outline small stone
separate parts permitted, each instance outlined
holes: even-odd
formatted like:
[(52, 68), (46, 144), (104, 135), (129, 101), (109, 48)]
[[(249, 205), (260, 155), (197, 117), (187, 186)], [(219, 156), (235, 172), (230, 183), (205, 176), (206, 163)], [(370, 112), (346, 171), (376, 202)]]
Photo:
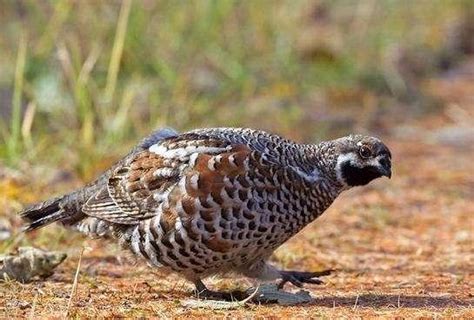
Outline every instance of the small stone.
[(10, 308), (17, 308), (21, 310), (24, 310), (28, 308), (31, 308), (31, 303), (27, 302), (28, 301), (16, 300), (9, 300), (11, 301), (7, 302), (7, 306)]
[(194, 308), (206, 308), (216, 310), (231, 310), (251, 304), (275, 304), (288, 306), (291, 305), (296, 305), (311, 302), (313, 300), (308, 291), (302, 290), (295, 293), (279, 290), (276, 284), (264, 284), (260, 286), (259, 285), (257, 293), (255, 288), (250, 288), (245, 292), (250, 295), (245, 299), (241, 301), (235, 301), (231, 302), (227, 301), (207, 300), (198, 300), (190, 299), (182, 301), (181, 304), (183, 307)]
[(50, 252), (30, 247), (20, 247), (15, 255), (6, 255), (0, 256), (0, 279), (6, 280), (11, 279), (19, 281), (24, 283), (30, 281), (33, 277), (38, 276), (41, 278), (45, 278), (53, 274), (53, 270), (61, 263), (64, 261), (67, 256), (65, 253), (59, 252)]
[(11, 237), (12, 233), (11, 226), (10, 222), (6, 219), (2, 218), (0, 218), (0, 241), (6, 240), (7, 239)]

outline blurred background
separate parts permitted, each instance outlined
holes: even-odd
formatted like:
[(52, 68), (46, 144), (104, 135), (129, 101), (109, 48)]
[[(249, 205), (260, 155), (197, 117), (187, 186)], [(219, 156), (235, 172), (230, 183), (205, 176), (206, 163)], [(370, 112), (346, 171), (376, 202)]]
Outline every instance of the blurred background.
[(23, 162), (60, 165), (85, 180), (102, 167), (98, 159), (115, 158), (123, 154), (139, 139), (155, 128), (169, 126), (181, 130), (213, 126), (240, 126), (261, 128), (301, 141), (310, 142), (354, 132), (384, 133), (408, 119), (439, 111), (443, 105), (427, 81), (456, 68), (474, 53), (474, 3), (470, 1), (320, 1), (316, 0), (296, 1), (134, 1), (2, 1), (0, 5), (0, 53), (0, 162), (15, 168)]
[[(418, 1), (372, 0), (327, 0), (249, 1), (215, 0), (185, 1), (87, 1), (5, 0), (0, 3), (0, 254), (27, 245), (69, 253), (69, 257), (48, 280), (25, 285), (10, 283), (0, 285), (0, 311), (11, 317), (53, 316), (64, 318), (65, 306), (77, 317), (147, 317), (159, 314), (174, 318), (180, 311), (174, 299), (189, 298), (187, 283), (180, 278), (159, 275), (142, 264), (132, 269), (122, 250), (110, 243), (88, 240), (55, 224), (27, 235), (19, 233), (22, 223), (16, 213), (29, 204), (80, 187), (129, 151), (135, 143), (158, 127), (169, 126), (181, 131), (200, 127), (239, 126), (263, 129), (307, 144), (352, 133), (380, 135), (393, 152), (393, 180), (380, 179), (366, 187), (345, 192), (323, 216), (278, 250), (271, 261), (282, 268), (311, 271), (331, 268), (339, 270), (321, 286), (306, 288), (319, 298), (308, 308), (263, 307), (238, 310), (240, 316), (266, 315), (307, 317), (310, 309), (326, 318), (353, 316), (358, 304), (367, 308), (358, 309), (361, 316), (387, 315), (472, 318), (474, 253), (473, 248), (474, 178), (472, 171), (474, 148), (474, 0), (422, 0)], [(68, 301), (83, 247), (85, 251), (75, 303)], [(212, 286), (230, 288), (243, 282), (208, 279)], [(209, 309), (195, 315), (209, 315)]]

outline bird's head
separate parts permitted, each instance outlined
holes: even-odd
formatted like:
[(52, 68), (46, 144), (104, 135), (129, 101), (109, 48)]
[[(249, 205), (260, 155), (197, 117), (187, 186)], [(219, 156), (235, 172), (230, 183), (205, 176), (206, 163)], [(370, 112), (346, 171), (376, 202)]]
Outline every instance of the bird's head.
[(338, 182), (347, 187), (361, 186), (367, 184), (371, 181), (380, 177), (385, 176), (391, 179), (391, 153), (387, 146), (379, 139), (374, 137), (357, 135), (352, 135), (335, 140), (337, 152), (336, 175)]

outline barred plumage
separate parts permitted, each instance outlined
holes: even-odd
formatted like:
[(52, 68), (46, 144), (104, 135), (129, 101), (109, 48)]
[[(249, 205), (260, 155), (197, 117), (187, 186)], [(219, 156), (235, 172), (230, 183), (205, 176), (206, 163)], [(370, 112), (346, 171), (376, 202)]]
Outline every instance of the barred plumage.
[(210, 275), (230, 271), (239, 272), (247, 276), (262, 279), (281, 279), (299, 285), (303, 282), (316, 283), (316, 274), (280, 271), (265, 262), (275, 249), (324, 212), (341, 192), (353, 186), (365, 184), (383, 175), (391, 176), (391, 155), (387, 147), (375, 137), (350, 136), (313, 145), (302, 145), (262, 131), (232, 128), (198, 129), (181, 135), (169, 129), (155, 132), (96, 181), (70, 194), (33, 207), (22, 213), (23, 217), (31, 223), (27, 229), (33, 229), (58, 220), (92, 236), (116, 238), (124, 245), (153, 265), (177, 272), (196, 284), (198, 290), (205, 290), (201, 280)]

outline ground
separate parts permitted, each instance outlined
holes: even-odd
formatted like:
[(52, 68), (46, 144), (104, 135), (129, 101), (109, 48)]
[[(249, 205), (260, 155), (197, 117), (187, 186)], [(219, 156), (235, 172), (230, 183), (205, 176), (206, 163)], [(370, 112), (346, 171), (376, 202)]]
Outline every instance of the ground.
[[(0, 285), (0, 311), (7, 317), (44, 316), (60, 318), (67, 313), (73, 317), (111, 317), (152, 316), (161, 317), (184, 316), (197, 317), (213, 315), (224, 316), (294, 317), (321, 316), (387, 316), (474, 317), (473, 264), (474, 259), (473, 248), (474, 176), (465, 174), (472, 168), (472, 148), (443, 143), (434, 136), (447, 121), (442, 115), (424, 118), (422, 123), (415, 121), (385, 138), (393, 153), (393, 179), (379, 179), (368, 186), (344, 193), (328, 211), (277, 251), (273, 263), (289, 269), (305, 270), (336, 269), (335, 273), (325, 279), (325, 284), (305, 287), (315, 299), (312, 303), (290, 307), (271, 305), (247, 305), (234, 310), (187, 309), (180, 302), (191, 297), (191, 286), (179, 277), (160, 273), (135, 260), (112, 244), (84, 238), (55, 226), (27, 235), (21, 240), (41, 247), (66, 251), (69, 257), (50, 278), (26, 284), (7, 282)], [(245, 288), (252, 284), (244, 279), (230, 277), (225, 279), (208, 279), (207, 283), (214, 288), (228, 289), (235, 287)], [(77, 289), (69, 302), (81, 250), (85, 248), (79, 268)], [(423, 138), (415, 133), (422, 129)]]
[[(52, 276), (25, 284), (11, 281), (0, 281), (0, 319), (15, 318), (209, 317), (306, 318), (310, 317), (455, 318), (474, 318), (474, 166), (474, 84), (473, 1), (351, 1), (308, 1), (199, 1), (192, 4), (176, 1), (12, 1), (2, 3), (2, 26), (0, 70), (0, 255), (25, 245), (69, 254)], [(112, 243), (88, 239), (55, 224), (29, 234), (20, 233), (22, 223), (16, 214), (28, 204), (76, 189), (118, 159), (135, 140), (160, 126), (171, 126), (180, 130), (213, 126), (235, 126), (258, 127), (304, 142), (355, 132), (369, 132), (380, 135), (393, 152), (393, 176), (343, 194), (325, 214), (276, 251), (271, 261), (280, 268), (314, 271), (331, 268), (336, 270), (322, 285), (306, 285), (315, 301), (299, 306), (258, 305), (246, 304), (233, 310), (189, 309), (182, 302), (192, 298), (191, 285), (176, 275), (166, 275), (138, 261)], [(253, 285), (245, 279), (233, 277), (205, 279), (212, 289), (246, 288)], [(300, 290), (287, 284), (286, 290)]]

